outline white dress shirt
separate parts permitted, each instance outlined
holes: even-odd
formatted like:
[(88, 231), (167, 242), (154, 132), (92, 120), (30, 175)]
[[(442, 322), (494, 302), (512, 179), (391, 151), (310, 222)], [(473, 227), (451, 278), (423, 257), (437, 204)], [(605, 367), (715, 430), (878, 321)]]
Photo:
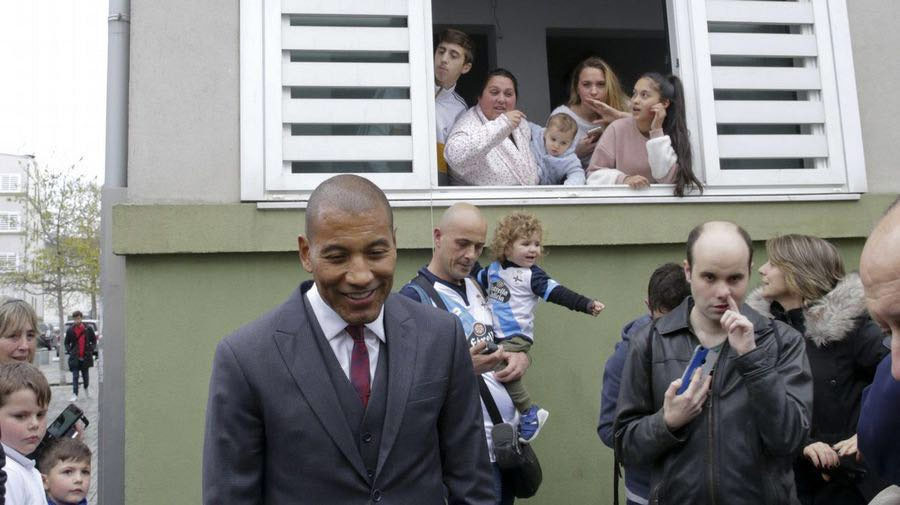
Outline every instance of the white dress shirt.
[(47, 505), (46, 496), (42, 481), (41, 475), (35, 467), (35, 462), (5, 444), (1, 444), (6, 455), (5, 462), (5, 470), (7, 475), (6, 490), (6, 505)]
[[(322, 331), (346, 376), (350, 379), (350, 365), (353, 346), (353, 340), (346, 330), (348, 323), (341, 318), (324, 300), (318, 292), (315, 282), (306, 294), (307, 298)], [(383, 321), (384, 307), (382, 306), (378, 316), (375, 320), (364, 325), (364, 339), (368, 351), (370, 374), (370, 384), (374, 379), (380, 347), (380, 343), (385, 342), (385, 334)]]

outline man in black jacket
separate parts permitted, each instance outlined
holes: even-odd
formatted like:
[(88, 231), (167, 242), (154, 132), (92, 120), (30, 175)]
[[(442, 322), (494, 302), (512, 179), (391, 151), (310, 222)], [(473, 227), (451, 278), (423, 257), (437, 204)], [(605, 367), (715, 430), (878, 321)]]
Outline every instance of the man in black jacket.
[(75, 311), (72, 315), (74, 323), (66, 332), (64, 344), (68, 358), (69, 368), (73, 375), (73, 395), (70, 401), (76, 401), (79, 393), (79, 373), (82, 377), (85, 394), (90, 398), (89, 385), (89, 368), (93, 366), (93, 353), (96, 346), (96, 336), (94, 331), (89, 325), (85, 325), (82, 321), (83, 314), (79, 311)]
[[(634, 336), (623, 375), (616, 421), (616, 449), (625, 464), (651, 464), (651, 503), (683, 503), (774, 504), (797, 503), (791, 462), (807, 437), (812, 400), (812, 379), (802, 336), (786, 324), (768, 320), (742, 303), (747, 288), (752, 260), (752, 244), (746, 231), (731, 222), (708, 222), (693, 229), (688, 238), (685, 272), (693, 294), (678, 307)], [(698, 368), (685, 392), (676, 394), (682, 383), (681, 376), (698, 344), (719, 353), (712, 376), (701, 376)]]

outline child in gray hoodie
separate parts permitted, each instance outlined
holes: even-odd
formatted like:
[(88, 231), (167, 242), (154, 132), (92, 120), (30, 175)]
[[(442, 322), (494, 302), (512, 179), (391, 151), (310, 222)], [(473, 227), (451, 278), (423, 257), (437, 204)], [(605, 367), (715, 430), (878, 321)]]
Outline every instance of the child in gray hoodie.
[(566, 114), (558, 113), (549, 117), (546, 129), (533, 123), (529, 123), (532, 133), (532, 150), (539, 169), (540, 185), (585, 185), (585, 172), (572, 147), (572, 143), (577, 131), (577, 126), (574, 120)]

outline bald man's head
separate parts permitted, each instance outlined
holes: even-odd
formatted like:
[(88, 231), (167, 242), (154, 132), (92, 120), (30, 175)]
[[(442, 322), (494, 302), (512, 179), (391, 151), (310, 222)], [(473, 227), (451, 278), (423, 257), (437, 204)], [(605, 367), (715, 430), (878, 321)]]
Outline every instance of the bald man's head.
[(752, 241), (748, 233), (740, 226), (734, 223), (727, 221), (709, 221), (696, 226), (689, 234), (686, 245), (686, 255), (688, 266), (692, 265), (694, 260), (694, 247), (696, 243), (706, 231), (714, 231), (718, 233), (722, 233), (724, 238), (733, 232), (734, 236), (746, 245), (748, 252), (748, 269), (752, 265), (753, 253)]
[(867, 306), (872, 317), (880, 326), (891, 333), (892, 373), (895, 380), (900, 380), (900, 253), (900, 206), (897, 199), (880, 221), (866, 242), (860, 261), (860, 274), (865, 292)]
[(469, 203), (456, 203), (445, 211), (433, 232), (434, 244), (433, 257), (427, 269), (440, 278), (449, 282), (459, 282), (469, 275), (473, 266), (482, 253), (486, 240), (487, 224), (479, 209)]
[(305, 234), (308, 240), (313, 241), (316, 227), (322, 215), (330, 210), (340, 211), (352, 214), (363, 214), (371, 212), (383, 212), (387, 219), (391, 230), (393, 230), (393, 217), (390, 205), (383, 191), (370, 181), (362, 177), (350, 174), (344, 174), (330, 178), (323, 182), (313, 191), (308, 201), (305, 216)]

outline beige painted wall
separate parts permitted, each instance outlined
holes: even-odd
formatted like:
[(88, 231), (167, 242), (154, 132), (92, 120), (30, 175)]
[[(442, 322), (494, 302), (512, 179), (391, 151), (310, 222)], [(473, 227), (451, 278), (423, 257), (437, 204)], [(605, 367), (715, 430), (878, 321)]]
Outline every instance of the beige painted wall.
[[(128, 189), (130, 201), (212, 202), (231, 203), (239, 201), (239, 0), (199, 0), (188, 2), (172, 0), (132, 0), (132, 19)], [(894, 160), (900, 159), (900, 143), (895, 141), (895, 118), (900, 110), (900, 95), (893, 84), (900, 81), (900, 60), (889, 57), (900, 43), (900, 32), (893, 29), (892, 20), (900, 18), (900, 2), (881, 0), (847, 0), (850, 21), (870, 192), (900, 192), (900, 181)]]

